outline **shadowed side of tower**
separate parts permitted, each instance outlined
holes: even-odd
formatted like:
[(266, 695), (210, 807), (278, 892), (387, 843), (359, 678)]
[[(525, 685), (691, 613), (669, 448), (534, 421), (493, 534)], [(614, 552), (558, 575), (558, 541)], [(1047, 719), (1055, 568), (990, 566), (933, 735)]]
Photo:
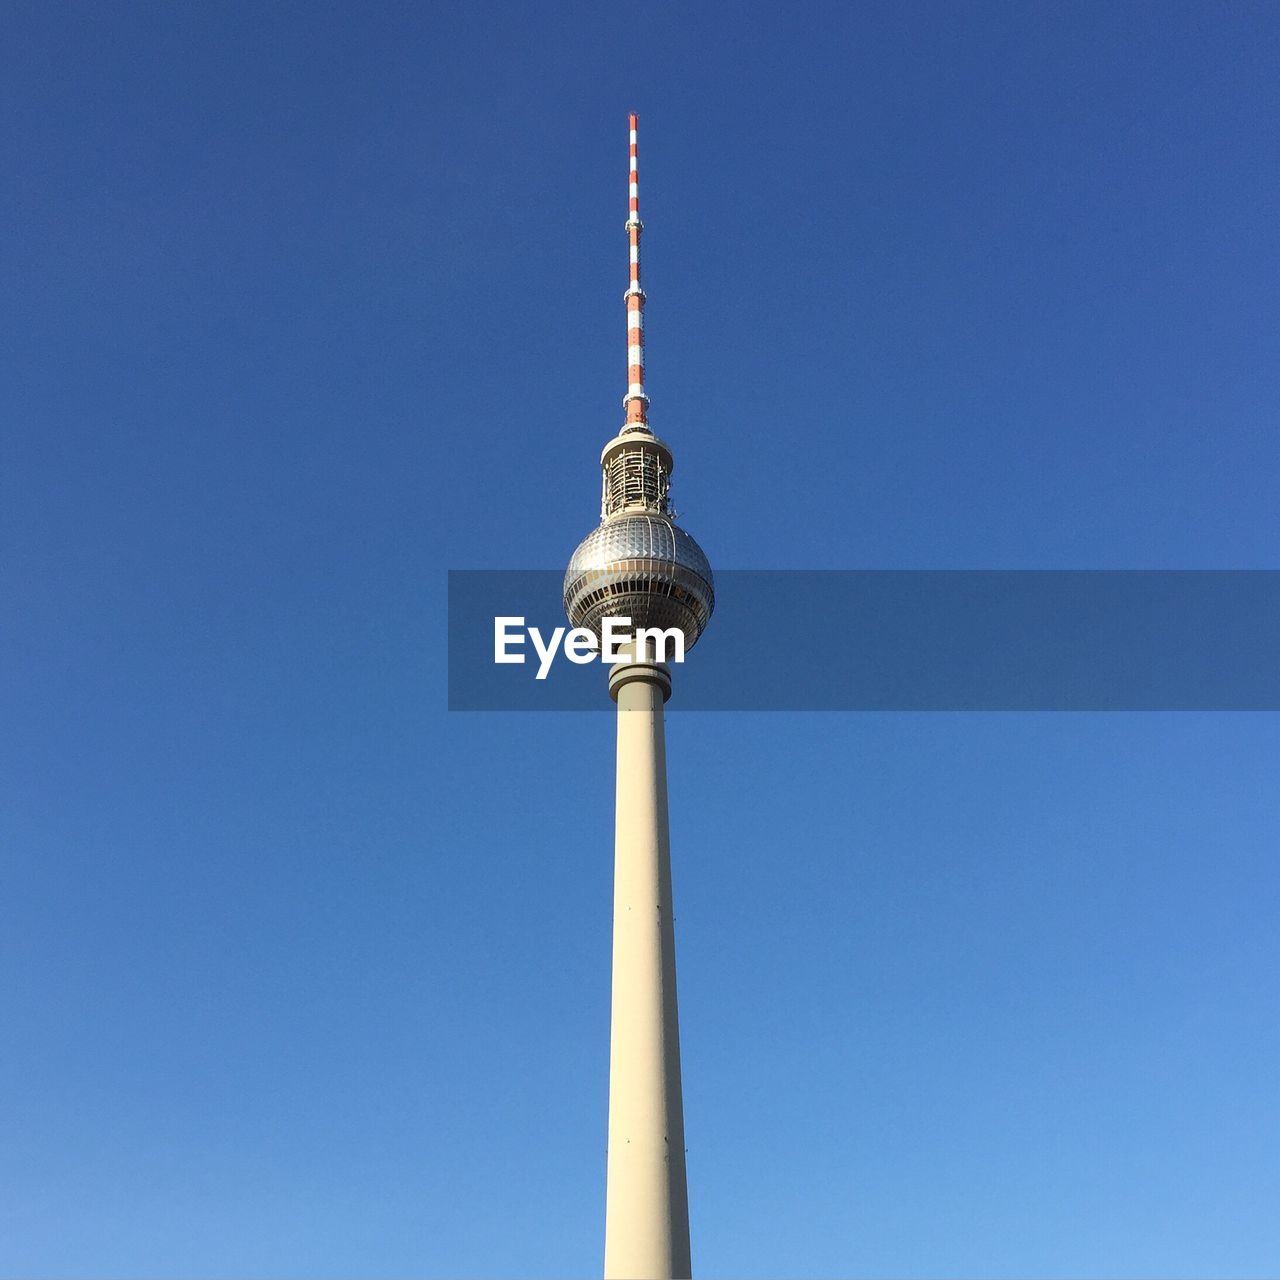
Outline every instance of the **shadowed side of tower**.
[[(667, 795), (664, 706), (673, 689), (669, 669), (633, 640), (625, 659), (611, 668), (608, 688), (617, 705), (615, 873), (608, 1144), (604, 1275), (607, 1280), (674, 1280), (691, 1277)], [(688, 651), (699, 638), (715, 605), (711, 567), (697, 542), (675, 523), (668, 496), (674, 455), (650, 430), (644, 379), (643, 321), (645, 296), (640, 285), (637, 120), (631, 115), (628, 232), (631, 276), (627, 290), (628, 380), (623, 426), (603, 449), (601, 523), (576, 549), (565, 576), (564, 603), (571, 622), (599, 633), (603, 617), (629, 617), (632, 628), (679, 628)]]

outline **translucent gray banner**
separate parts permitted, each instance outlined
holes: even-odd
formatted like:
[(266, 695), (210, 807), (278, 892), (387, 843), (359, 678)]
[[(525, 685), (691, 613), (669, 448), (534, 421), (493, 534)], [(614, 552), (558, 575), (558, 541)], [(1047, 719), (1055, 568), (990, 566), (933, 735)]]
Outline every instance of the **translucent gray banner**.
[[(673, 665), (671, 710), (1087, 711), (1280, 709), (1280, 571), (738, 571), (716, 573), (716, 608), (706, 634), (681, 665)], [(463, 571), (449, 571), (448, 697), (452, 710), (608, 710), (607, 671), (598, 661), (576, 666), (558, 651), (540, 681), (538, 656), (526, 640), (524, 665), (494, 663), (494, 618), (521, 617), (547, 637), (566, 623), (561, 603), (561, 571)]]

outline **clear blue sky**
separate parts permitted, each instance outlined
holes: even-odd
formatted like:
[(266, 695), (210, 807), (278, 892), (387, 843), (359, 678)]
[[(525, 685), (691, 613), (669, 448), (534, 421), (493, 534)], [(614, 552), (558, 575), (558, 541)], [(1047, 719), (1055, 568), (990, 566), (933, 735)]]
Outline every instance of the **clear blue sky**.
[[(445, 569), (559, 566), (596, 517), (598, 447), (619, 424), (623, 379), (625, 112), (641, 111), (652, 420), (678, 452), (677, 505), (719, 567), (1275, 567), (1279, 564), (1278, 13), (1271, 4), (343, 5), (21, 3), (8, 9), (0, 57), (0, 537), (0, 1274), (10, 1277), (544, 1277), (597, 1274), (601, 1261), (607, 1053), (612, 741), (608, 715), (449, 715), (444, 709)], [(695, 1269), (700, 1276), (1246, 1277), (1280, 1273), (1280, 945), (1277, 940), (1280, 724), (1274, 715), (671, 715), (669, 743)]]

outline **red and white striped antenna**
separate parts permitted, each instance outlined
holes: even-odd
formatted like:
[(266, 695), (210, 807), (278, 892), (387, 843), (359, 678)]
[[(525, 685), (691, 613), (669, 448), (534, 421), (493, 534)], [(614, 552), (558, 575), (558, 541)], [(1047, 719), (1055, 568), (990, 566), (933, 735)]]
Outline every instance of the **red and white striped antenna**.
[(628, 354), (628, 390), (623, 400), (626, 416), (623, 432), (648, 431), (647, 414), (649, 400), (644, 388), (644, 337), (643, 316), (645, 297), (640, 281), (640, 236), (643, 226), (639, 216), (637, 150), (638, 115), (632, 112), (629, 116), (629, 213), (626, 225), (629, 241), (630, 283), (624, 296), (627, 312)]

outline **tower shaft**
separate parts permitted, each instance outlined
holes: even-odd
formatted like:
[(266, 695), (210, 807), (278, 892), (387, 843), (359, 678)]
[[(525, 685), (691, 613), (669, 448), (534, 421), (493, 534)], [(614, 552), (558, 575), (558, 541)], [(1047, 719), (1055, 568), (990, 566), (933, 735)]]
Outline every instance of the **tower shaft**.
[(617, 703), (617, 760), (613, 961), (604, 1280), (664, 1280), (691, 1275), (689, 1224), (679, 1043), (665, 752), (664, 703), (671, 689), (666, 669), (653, 663), (635, 662), (613, 667), (609, 685)]

